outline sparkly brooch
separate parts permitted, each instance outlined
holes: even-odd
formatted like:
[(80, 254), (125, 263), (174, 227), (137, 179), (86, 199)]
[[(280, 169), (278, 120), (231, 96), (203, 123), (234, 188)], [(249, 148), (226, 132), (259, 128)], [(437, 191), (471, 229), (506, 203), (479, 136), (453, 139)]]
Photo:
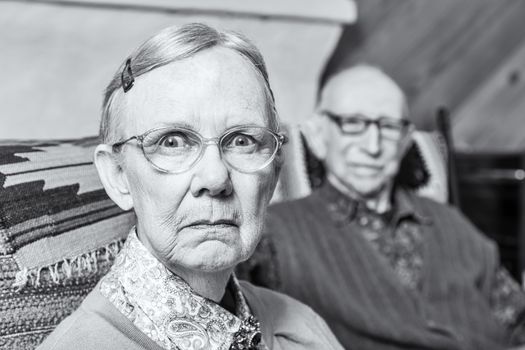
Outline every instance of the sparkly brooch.
[(234, 334), (233, 338), (233, 342), (231, 346), (230, 345), (230, 350), (256, 350), (262, 339), (262, 335), (260, 329), (260, 323), (254, 316), (250, 316), (243, 321), (239, 330)]

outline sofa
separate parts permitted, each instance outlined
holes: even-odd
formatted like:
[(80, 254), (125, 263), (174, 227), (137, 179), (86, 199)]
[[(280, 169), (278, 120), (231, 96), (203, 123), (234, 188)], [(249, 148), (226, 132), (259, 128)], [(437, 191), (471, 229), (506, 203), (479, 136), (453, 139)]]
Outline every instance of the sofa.
[[(0, 349), (33, 349), (55, 328), (57, 324), (74, 310), (109, 269), (135, 220), (133, 212), (122, 211), (107, 196), (99, 180), (93, 162), (93, 151), (98, 141), (96, 136), (81, 139), (63, 140), (0, 140)], [(415, 144), (403, 162), (400, 180), (403, 184), (439, 201), (446, 201), (446, 175), (442, 144), (434, 134), (418, 132)], [(284, 126), (291, 142), (285, 147), (285, 161), (274, 197), (273, 202), (305, 196), (322, 183), (324, 171), (321, 164), (309, 150), (299, 128)], [(264, 247), (251, 261), (275, 264), (272, 246), (276, 242), (269, 242), (263, 239), (261, 243)], [(238, 271), (239, 277), (257, 282), (262, 276), (256, 276), (245, 263)], [(267, 285), (277, 284), (278, 276), (264, 275)]]

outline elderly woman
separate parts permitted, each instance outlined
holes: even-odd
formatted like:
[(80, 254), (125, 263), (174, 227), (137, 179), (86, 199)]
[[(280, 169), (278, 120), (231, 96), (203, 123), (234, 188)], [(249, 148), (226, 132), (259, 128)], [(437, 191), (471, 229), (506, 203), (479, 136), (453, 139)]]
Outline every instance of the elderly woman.
[(278, 176), (281, 148), (286, 138), (279, 132), (274, 102), (264, 62), (258, 49), (241, 35), (227, 32), (221, 33), (203, 24), (192, 24), (177, 28), (168, 28), (148, 40), (131, 55), (115, 75), (106, 90), (101, 126), (102, 144), (96, 148), (95, 162), (106, 192), (123, 210), (135, 210), (137, 221), (112, 269), (100, 282), (77, 311), (60, 324), (42, 345), (41, 349), (309, 349), (342, 349), (322, 319), (309, 308), (286, 296), (236, 280), (233, 271), (236, 265), (250, 257), (261, 236), (263, 219)]

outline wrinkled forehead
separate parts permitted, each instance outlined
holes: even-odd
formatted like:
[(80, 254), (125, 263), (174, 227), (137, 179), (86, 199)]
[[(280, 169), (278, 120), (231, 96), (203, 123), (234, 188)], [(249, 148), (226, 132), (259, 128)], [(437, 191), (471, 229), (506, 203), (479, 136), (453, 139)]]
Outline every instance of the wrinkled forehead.
[(172, 124), (185, 124), (198, 130), (202, 125), (217, 124), (217, 129), (242, 124), (267, 124), (266, 116), (264, 88), (254, 68), (240, 55), (232, 50), (224, 48), (213, 48), (202, 51), (191, 57), (162, 66), (138, 77), (132, 89), (122, 96), (123, 127), (130, 133), (141, 133), (151, 128)]
[(347, 115), (360, 114), (375, 119), (382, 117), (387, 117), (397, 119), (402, 119), (406, 118), (406, 103), (404, 94), (400, 87), (389, 77), (378, 69), (371, 67), (357, 67), (341, 72), (328, 81), (321, 95), (320, 108), (343, 116)]

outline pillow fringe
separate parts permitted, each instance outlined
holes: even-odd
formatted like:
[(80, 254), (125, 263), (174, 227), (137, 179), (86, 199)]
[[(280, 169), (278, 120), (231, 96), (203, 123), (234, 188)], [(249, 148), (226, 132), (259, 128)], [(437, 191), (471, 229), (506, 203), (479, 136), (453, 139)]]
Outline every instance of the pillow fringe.
[(63, 284), (75, 278), (83, 277), (87, 277), (95, 275), (99, 272), (98, 260), (102, 259), (107, 262), (114, 260), (121, 249), (125, 239), (118, 239), (96, 250), (90, 252), (86, 252), (74, 257), (64, 259), (51, 265), (29, 269), (25, 266), (17, 272), (12, 286), (17, 292), (29, 286), (38, 287), (42, 284), (42, 276), (44, 272), (48, 274), (52, 283), (58, 285)]

